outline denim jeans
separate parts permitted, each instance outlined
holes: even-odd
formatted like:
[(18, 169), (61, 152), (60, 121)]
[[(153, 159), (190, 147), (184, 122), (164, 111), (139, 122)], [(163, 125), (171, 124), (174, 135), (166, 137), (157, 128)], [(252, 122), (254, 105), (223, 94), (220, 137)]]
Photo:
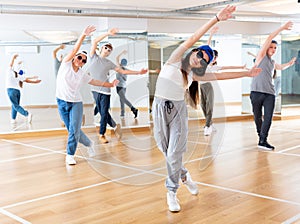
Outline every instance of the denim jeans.
[(11, 117), (12, 119), (16, 119), (17, 113), (18, 112), (24, 116), (28, 116), (28, 111), (27, 111), (22, 107), (19, 105), (20, 101), (20, 99), (21, 95), (20, 90), (12, 88), (8, 88), (7, 91), (9, 98), (12, 104), (11, 111)]
[(133, 106), (130, 102), (126, 97), (125, 95), (126, 93), (126, 88), (122, 87), (117, 87), (117, 93), (119, 96), (120, 100), (121, 112), (121, 116), (124, 116), (125, 112), (125, 103), (131, 110), (133, 107)]
[(100, 135), (104, 135), (106, 132), (106, 128), (108, 123), (112, 128), (116, 127), (116, 123), (115, 122), (111, 116), (109, 112), (110, 104), (110, 95), (108, 95), (92, 91), (93, 96), (96, 104), (96, 106), (101, 116), (100, 123), (100, 132), (99, 130)]
[[(275, 95), (270, 94), (266, 93), (251, 91), (250, 96), (254, 116), (254, 120), (256, 125), (256, 129), (260, 139), (260, 141), (266, 141), (267, 137), (268, 137), (268, 133), (271, 126), (273, 114), (275, 103)], [(264, 117), (262, 114), (262, 109), (264, 109)]]
[(67, 152), (68, 155), (74, 155), (76, 151), (78, 143), (79, 142), (83, 144), (85, 146), (90, 146), (92, 143), (90, 139), (85, 135), (81, 129), (82, 118), (83, 112), (83, 106), (82, 102), (67, 102), (58, 98), (57, 99), (58, 108), (60, 116), (64, 123), (68, 131), (68, 135)]

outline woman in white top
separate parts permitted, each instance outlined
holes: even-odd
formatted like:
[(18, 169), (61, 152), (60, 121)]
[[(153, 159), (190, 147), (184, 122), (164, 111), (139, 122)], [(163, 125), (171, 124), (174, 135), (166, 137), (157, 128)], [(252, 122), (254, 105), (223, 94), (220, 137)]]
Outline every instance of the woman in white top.
[(81, 143), (88, 148), (88, 152), (89, 156), (94, 156), (95, 154), (93, 143), (81, 130), (83, 107), (82, 98), (80, 92), (80, 87), (84, 84), (88, 84), (98, 86), (115, 87), (119, 81), (115, 80), (112, 83), (104, 82), (94, 79), (83, 71), (81, 68), (87, 61), (87, 52), (83, 51), (78, 52), (82, 43), (86, 36), (88, 36), (97, 29), (93, 26), (86, 27), (74, 46), (72, 51), (68, 53), (66, 57), (63, 60), (58, 72), (56, 90), (56, 95), (59, 113), (68, 131), (68, 137), (67, 150), (66, 163), (69, 165), (75, 165), (76, 163), (74, 157), (77, 147), (79, 141)]
[(179, 184), (180, 178), (191, 194), (198, 195), (198, 188), (196, 183), (192, 181), (190, 174), (184, 167), (182, 162), (183, 154), (186, 150), (188, 127), (187, 108), (184, 100), (186, 91), (189, 90), (190, 99), (194, 105), (198, 105), (198, 84), (197, 80), (211, 80), (237, 78), (245, 76), (253, 76), (258, 74), (262, 70), (255, 68), (239, 73), (223, 73), (219, 77), (217, 73), (204, 74), (208, 63), (210, 59), (208, 54), (204, 51), (198, 48), (191, 51), (182, 59), (185, 52), (189, 49), (215, 24), (219, 21), (223, 21), (232, 17), (232, 14), (235, 10), (235, 6), (227, 6), (218, 13), (178, 47), (172, 54), (163, 67), (157, 79), (156, 90), (153, 106), (154, 137), (157, 143), (158, 147), (163, 153), (166, 159), (168, 175), (166, 182), (166, 186), (168, 190), (167, 197), (167, 202), (170, 211), (175, 212), (181, 211), (176, 194)]
[(20, 105), (21, 91), (20, 91), (22, 87), (24, 82), (29, 83), (38, 83), (42, 81), (37, 79), (38, 78), (37, 76), (29, 77), (25, 77), (24, 72), (25, 71), (21, 70), (15, 71), (14, 68), (15, 61), (18, 56), (18, 54), (13, 55), (13, 56), (9, 66), (9, 68), (7, 72), (6, 83), (7, 92), (12, 105), (11, 110), (11, 124), (16, 124), (16, 122), (17, 112), (18, 112), (27, 118), (27, 123), (31, 123), (32, 119), (32, 115)]

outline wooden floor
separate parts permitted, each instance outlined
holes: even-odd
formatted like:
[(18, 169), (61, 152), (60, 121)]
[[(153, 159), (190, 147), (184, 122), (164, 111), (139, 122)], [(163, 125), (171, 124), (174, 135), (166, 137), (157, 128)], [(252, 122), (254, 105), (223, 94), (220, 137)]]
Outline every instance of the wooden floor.
[(96, 157), (87, 158), (86, 148), (80, 145), (76, 154), (77, 166), (66, 166), (64, 162), (65, 154), (66, 138), (65, 134), (25, 138), (5, 138), (0, 140), (1, 155), (0, 160), (1, 179), (0, 192), (0, 224), (27, 223), (76, 223), (80, 224), (99, 223), (149, 223), (158, 224), (173, 223), (192, 224), (196, 223), (221, 224), (259, 224), (300, 223), (300, 120), (282, 120), (273, 122), (268, 141), (276, 146), (274, 153), (257, 150), (257, 139), (253, 121), (219, 123), (215, 124), (217, 131), (210, 137), (203, 137), (203, 123), (191, 120), (187, 152), (184, 159), (185, 165), (198, 185), (200, 192), (198, 196), (191, 195), (183, 185), (178, 189), (178, 196), (182, 209), (179, 213), (169, 213), (166, 201), (166, 191), (164, 184), (166, 173), (164, 158), (157, 148), (150, 129), (142, 131), (127, 131), (119, 143), (114, 135), (109, 136), (110, 144), (100, 146), (95, 129), (84, 130), (96, 144)]

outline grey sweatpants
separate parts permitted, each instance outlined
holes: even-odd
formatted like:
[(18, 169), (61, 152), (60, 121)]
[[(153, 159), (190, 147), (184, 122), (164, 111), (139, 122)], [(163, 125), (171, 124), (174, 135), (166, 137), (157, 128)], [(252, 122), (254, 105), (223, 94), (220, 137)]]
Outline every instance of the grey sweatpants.
[(209, 127), (212, 123), (212, 119), (214, 102), (214, 90), (212, 84), (209, 82), (201, 84), (200, 83), (201, 97), (201, 107), (203, 111), (204, 117), (205, 115), (206, 122), (205, 126)]
[(158, 147), (163, 153), (165, 157), (168, 174), (166, 181), (166, 185), (167, 189), (176, 193), (179, 186), (179, 180), (184, 178), (188, 171), (184, 168), (183, 163), (183, 154), (186, 150), (188, 127), (187, 107), (184, 101), (172, 101), (155, 97), (153, 102), (152, 109), (152, 114), (154, 125), (154, 137), (156, 141)]

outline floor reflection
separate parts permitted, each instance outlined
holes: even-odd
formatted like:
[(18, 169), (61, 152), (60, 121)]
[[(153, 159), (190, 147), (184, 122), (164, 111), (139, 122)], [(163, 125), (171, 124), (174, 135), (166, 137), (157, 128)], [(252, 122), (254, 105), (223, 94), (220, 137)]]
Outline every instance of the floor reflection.
[[(18, 114), (16, 124), (12, 125), (10, 122), (10, 109), (0, 109), (1, 122), (0, 129), (0, 133), (15, 132), (33, 130), (58, 129), (64, 128), (62, 121), (60, 119), (58, 111), (56, 107), (47, 107), (43, 108), (27, 108), (33, 116), (32, 123), (28, 125), (26, 118)], [(125, 117), (122, 119), (119, 117), (120, 113), (118, 109), (112, 109), (110, 112), (115, 121), (125, 127), (140, 126), (144, 126), (149, 125), (149, 113), (148, 109), (139, 108), (139, 113), (137, 118), (135, 119), (130, 111), (126, 111)], [(95, 126), (99, 126), (100, 117), (93, 117), (94, 105), (84, 105), (84, 114), (83, 125), (88, 127)]]

